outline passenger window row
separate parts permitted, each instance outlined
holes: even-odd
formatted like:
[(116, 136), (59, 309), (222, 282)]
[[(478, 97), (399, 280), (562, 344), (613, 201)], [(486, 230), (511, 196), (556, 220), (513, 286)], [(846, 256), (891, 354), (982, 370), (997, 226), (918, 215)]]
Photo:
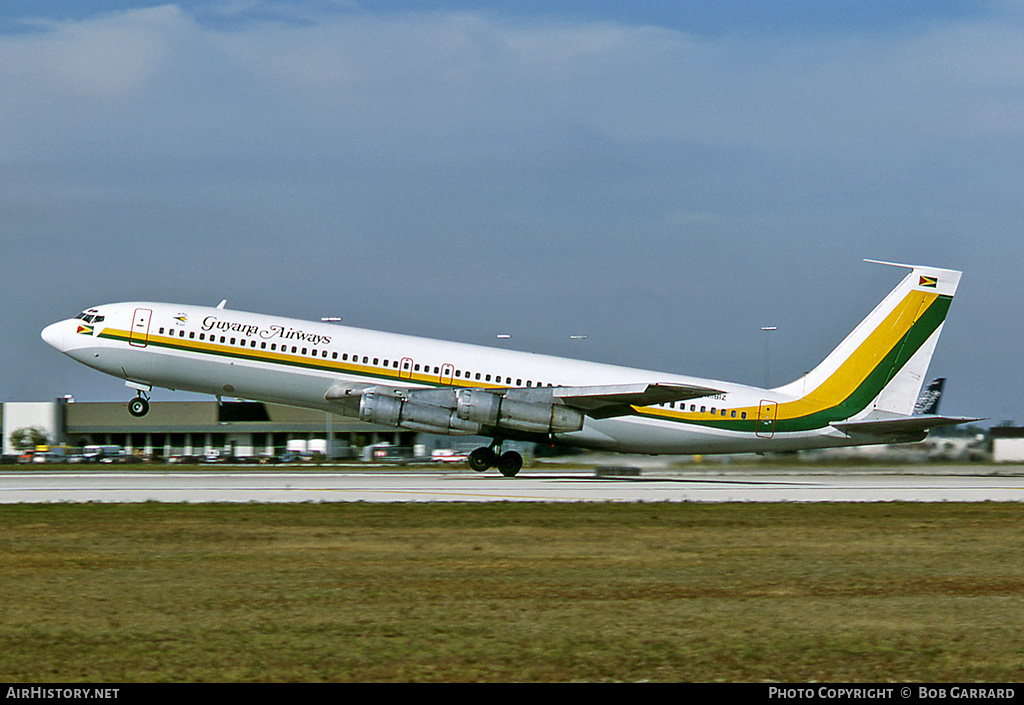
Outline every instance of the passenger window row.
[[(309, 357), (338, 360), (339, 353), (326, 350), (260, 341), (202, 332), (190, 331), (179, 329), (176, 337), (254, 349), (268, 350), (272, 352), (291, 353)], [(394, 369), (399, 369), (401, 361), (403, 371), (431, 373), (430, 365), (413, 364), (410, 360), (392, 360), (373, 357), (372, 366)], [(491, 382), (502, 385), (502, 376), (455, 369), (452, 374), (454, 378), (469, 380)], [(360, 355), (340, 353), (341, 361), (360, 364)], [(526, 379), (525, 387), (553, 387), (553, 385)], [(175, 337), (175, 330), (171, 328), (159, 327), (159, 334)], [(362, 355), (361, 364), (370, 365), (370, 355)], [(441, 366), (434, 366), (432, 374), (442, 375)], [(512, 386), (512, 377), (504, 376), (505, 385)], [(518, 377), (515, 381), (515, 386), (523, 387), (523, 379)]]
[[(177, 337), (223, 344), (254, 349), (269, 350), (273, 352), (289, 352), (306, 356), (328, 358), (329, 351), (315, 348), (301, 347), (293, 345), (280, 344), (221, 335), (209, 334), (202, 332), (188, 331), (186, 337), (186, 331), (182, 329), (177, 332)], [(168, 329), (167, 334), (174, 337), (176, 332), (172, 329)], [(161, 327), (158, 331), (161, 335), (165, 334), (165, 328)], [(338, 354), (333, 352), (333, 359), (338, 359)]]
[[(740, 412), (734, 409), (719, 409), (715, 407), (710, 407), (710, 409), (705, 405), (699, 406), (699, 413), (705, 414), (708, 413), (713, 416), (719, 415), (723, 417), (732, 418), (739, 418), (743, 420), (747, 419), (748, 415), (746, 411)], [(667, 408), (676, 409), (676, 401), (669, 403), (658, 405), (663, 408)], [(693, 413), (698, 413), (698, 404), (692, 403), (689, 406), (689, 411)], [(679, 402), (679, 411), (687, 411), (687, 404), (684, 402)]]
[[(450, 372), (442, 372), (442, 367), (437, 365), (433, 366), (414, 363), (410, 371), (410, 360), (403, 359), (403, 370), (436, 375), (450, 374), (453, 378), (478, 381), (491, 382), (501, 385), (503, 376), (474, 372), (467, 370), (455, 369)], [(375, 357), (372, 360), (372, 366), (399, 369), (399, 360), (390, 361), (384, 358), (382, 365), (379, 358)], [(526, 387), (536, 386), (541, 387), (546, 385), (540, 381), (535, 383), (531, 380), (526, 380)], [(513, 386), (513, 378), (509, 376), (504, 376), (504, 385)], [(362, 364), (370, 365), (370, 356), (364, 355), (361, 360)], [(351, 355), (351, 361), (358, 364), (360, 360), (360, 355)], [(350, 357), (348, 353), (342, 353), (341, 361), (349, 361)], [(515, 380), (515, 386), (523, 387), (523, 379), (519, 378)], [(334, 353), (334, 359), (337, 359), (337, 353)], [(555, 385), (547, 384), (549, 388)]]

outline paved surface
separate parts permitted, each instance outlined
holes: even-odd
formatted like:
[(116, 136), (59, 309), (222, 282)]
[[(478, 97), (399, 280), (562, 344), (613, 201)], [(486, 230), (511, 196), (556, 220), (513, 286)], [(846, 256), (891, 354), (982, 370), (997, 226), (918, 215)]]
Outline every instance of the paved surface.
[(697, 501), (701, 502), (864, 501), (1024, 501), (1024, 467), (999, 468), (966, 466), (959, 468), (898, 470), (845, 468), (841, 471), (797, 470), (777, 471), (730, 469), (726, 471), (643, 470), (639, 476), (598, 477), (593, 470), (560, 470), (525, 468), (517, 478), (505, 478), (493, 472), (479, 475), (466, 468), (422, 469), (325, 469), (251, 470), (223, 468), (209, 471), (139, 470), (93, 470), (83, 471), (15, 470), (0, 473), (0, 503), (83, 502), (297, 502), (524, 501), (553, 502), (610, 501)]

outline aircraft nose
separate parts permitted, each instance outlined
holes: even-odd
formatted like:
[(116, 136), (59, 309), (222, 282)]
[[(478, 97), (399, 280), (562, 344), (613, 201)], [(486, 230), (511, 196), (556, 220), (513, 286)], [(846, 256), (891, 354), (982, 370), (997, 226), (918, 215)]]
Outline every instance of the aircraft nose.
[(64, 346), (64, 339), (66, 328), (63, 321), (46, 326), (41, 332), (42, 339), (48, 344), (58, 350), (63, 350)]

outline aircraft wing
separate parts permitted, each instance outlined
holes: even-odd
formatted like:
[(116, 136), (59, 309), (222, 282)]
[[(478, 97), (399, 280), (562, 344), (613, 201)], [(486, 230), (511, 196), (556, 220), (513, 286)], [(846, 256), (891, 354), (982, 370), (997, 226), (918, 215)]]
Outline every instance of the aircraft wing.
[[(638, 383), (634, 384), (570, 387), (549, 387), (482, 389), (478, 390), (520, 402), (544, 404), (557, 403), (576, 409), (593, 418), (606, 418), (631, 414), (633, 406), (647, 406), (691, 399), (724, 393), (720, 390), (701, 386), (660, 383)], [(358, 413), (360, 396), (368, 390), (380, 391), (398, 397), (449, 406), (451, 402), (447, 397), (453, 395), (456, 390), (393, 387), (389, 385), (370, 385), (363, 383), (342, 383), (331, 388), (325, 396), (327, 400), (339, 404), (345, 413)]]

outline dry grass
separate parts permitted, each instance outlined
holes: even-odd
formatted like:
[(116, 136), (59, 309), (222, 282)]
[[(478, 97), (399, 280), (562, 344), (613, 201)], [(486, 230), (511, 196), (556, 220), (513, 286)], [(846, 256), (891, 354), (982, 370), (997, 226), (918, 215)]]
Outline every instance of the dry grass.
[(312, 505), (33, 505), (0, 507), (0, 681), (513, 681), (632, 680), (1019, 681), (1024, 675), (1024, 547), (1020, 540), (1024, 508), (1017, 504), (338, 504)]

